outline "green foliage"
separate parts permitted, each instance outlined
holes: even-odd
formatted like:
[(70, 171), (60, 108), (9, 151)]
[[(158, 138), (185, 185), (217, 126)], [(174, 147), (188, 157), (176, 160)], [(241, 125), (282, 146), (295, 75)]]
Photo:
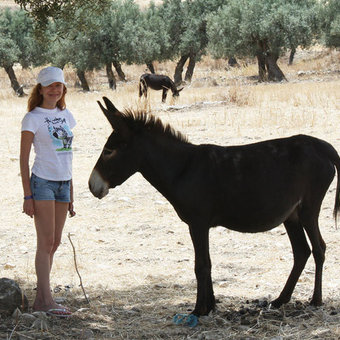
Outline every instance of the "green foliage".
[(166, 25), (166, 34), (168, 41), (167, 47), (162, 52), (163, 56), (169, 60), (172, 60), (180, 55), (179, 47), (182, 35), (185, 30), (184, 22), (185, 14), (184, 9), (184, 5), (181, 0), (164, 0), (159, 9), (159, 14), (163, 21)]
[(0, 50), (2, 50), (1, 55), (1, 64), (12, 65), (17, 62), (21, 64), (24, 67), (28, 67), (32, 65), (38, 65), (45, 61), (44, 56), (43, 49), (38, 47), (37, 42), (34, 38), (34, 33), (33, 35), (34, 28), (32, 20), (27, 15), (25, 11), (21, 10), (14, 10), (6, 8), (0, 11), (0, 33), (1, 41)]
[(67, 34), (71, 26), (75, 28), (79, 31), (83, 31), (87, 28), (86, 24), (87, 20), (82, 14), (87, 13), (87, 16), (95, 16), (106, 10), (112, 1), (108, 0), (95, 1), (89, 0), (15, 0), (15, 2), (28, 12), (37, 24), (37, 32), (39, 36), (45, 31), (49, 24), (49, 19), (57, 20), (61, 19), (65, 22), (66, 26), (60, 27), (59, 35), (63, 35)]
[(123, 58), (128, 63), (135, 63), (139, 64), (152, 62), (158, 60), (158, 61), (167, 60), (167, 58), (164, 52), (170, 48), (169, 39), (166, 23), (161, 17), (159, 8), (152, 4), (147, 9), (140, 11), (138, 16), (125, 22), (124, 26), (119, 35), (119, 39), (121, 43)]
[(320, 18), (321, 16), (321, 31), (322, 39), (326, 46), (333, 47), (340, 47), (340, 0), (323, 0), (321, 3)]
[(207, 19), (209, 14), (218, 10), (222, 6), (225, 1), (221, 0), (188, 0), (183, 3), (184, 9), (184, 23), (183, 21), (184, 30), (181, 35), (180, 38), (179, 48), (181, 55), (189, 53), (196, 55), (198, 59), (199, 56), (205, 53), (205, 49), (208, 43), (207, 28)]
[(133, 0), (116, 0), (118, 1), (113, 1), (109, 9), (100, 16), (98, 18), (100, 27), (96, 32), (92, 32), (94, 39), (100, 42), (98, 47), (104, 63), (115, 61), (122, 62), (126, 60), (133, 52), (131, 50), (126, 52), (127, 48), (128, 40), (122, 33), (127, 25), (130, 25), (134, 28), (139, 17), (139, 7), (135, 4)]
[(1, 33), (0, 35), (0, 65), (3, 66), (7, 66), (12, 65), (16, 62), (17, 58), (17, 46), (12, 40), (8, 39), (6, 39)]
[[(1, 10), (0, 15), (0, 64), (20, 62), (24, 67), (46, 63), (52, 63), (62, 67), (69, 63), (79, 70), (86, 71), (100, 68), (113, 62), (124, 63), (151, 63), (155, 61), (173, 60), (182, 57), (197, 61), (208, 51), (216, 57), (245, 56), (265, 57), (270, 55), (274, 64), (281, 53), (298, 46), (307, 47), (311, 45), (322, 31), (322, 37), (327, 46), (340, 46), (340, 1), (336, 0), (166, 0), (156, 6), (152, 1), (147, 8), (141, 9), (134, 0), (14, 0), (28, 11)], [(39, 40), (34, 34), (38, 28)]]
[(232, 55), (239, 56), (251, 56), (255, 55), (261, 51), (274, 53), (278, 55), (285, 50), (299, 45), (306, 47), (310, 45), (315, 37), (317, 26), (317, 0), (266, 0), (268, 1), (256, 0), (251, 1), (243, 0), (229, 0), (228, 3), (215, 13), (209, 16), (208, 27), (209, 47), (215, 57), (227, 57)]
[[(53, 42), (51, 44), (49, 58), (53, 64), (62, 68), (67, 64), (72, 64), (76, 70), (87, 71), (100, 67), (100, 54), (96, 53), (97, 47), (96, 41), (88, 32), (78, 31), (74, 28), (69, 34), (61, 38), (57, 35)], [(64, 23), (63, 19), (57, 19), (55, 29), (58, 33), (58, 27), (62, 26)]]

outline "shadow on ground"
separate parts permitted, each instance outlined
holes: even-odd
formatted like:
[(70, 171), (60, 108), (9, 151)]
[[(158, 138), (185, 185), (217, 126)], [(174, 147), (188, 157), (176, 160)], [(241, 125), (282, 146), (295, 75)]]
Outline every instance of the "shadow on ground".
[[(71, 307), (74, 312), (70, 319), (46, 318), (46, 329), (33, 328), (19, 319), (15, 320), (11, 317), (1, 318), (0, 333), (0, 339), (153, 339), (266, 339), (311, 338), (334, 339), (339, 338), (340, 308), (340, 301), (326, 301), (322, 308), (312, 308), (306, 303), (294, 301), (279, 309), (270, 309), (269, 301), (264, 298), (249, 301), (244, 297), (217, 296), (217, 310), (209, 316), (201, 317), (197, 326), (193, 327), (174, 324), (173, 318), (176, 313), (189, 313), (194, 306), (196, 285), (172, 285), (160, 279), (158, 284), (145, 285), (125, 290), (109, 290), (98, 286), (86, 291), (90, 298), (90, 304), (87, 304), (81, 289), (67, 289), (67, 305)], [(61, 298), (66, 295), (62, 288), (58, 294)]]

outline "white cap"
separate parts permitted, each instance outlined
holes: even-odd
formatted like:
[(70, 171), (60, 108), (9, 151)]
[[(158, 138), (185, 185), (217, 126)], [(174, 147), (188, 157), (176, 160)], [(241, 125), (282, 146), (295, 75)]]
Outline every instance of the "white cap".
[(40, 71), (37, 77), (37, 83), (39, 83), (43, 86), (47, 86), (55, 82), (59, 82), (64, 84), (65, 86), (66, 84), (64, 78), (63, 71), (59, 68), (50, 66), (45, 68)]

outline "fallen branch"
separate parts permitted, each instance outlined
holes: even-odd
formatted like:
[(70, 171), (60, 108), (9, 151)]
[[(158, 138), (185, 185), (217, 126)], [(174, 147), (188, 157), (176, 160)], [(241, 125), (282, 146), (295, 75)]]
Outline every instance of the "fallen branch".
[(90, 304), (90, 302), (88, 298), (87, 297), (85, 290), (83, 286), (82, 279), (77, 266), (76, 255), (76, 253), (75, 248), (71, 239), (71, 235), (72, 234), (68, 233), (68, 237), (70, 242), (73, 249), (74, 257), (75, 268), (80, 280), (80, 285), (84, 294), (84, 296), (86, 300), (87, 303)]

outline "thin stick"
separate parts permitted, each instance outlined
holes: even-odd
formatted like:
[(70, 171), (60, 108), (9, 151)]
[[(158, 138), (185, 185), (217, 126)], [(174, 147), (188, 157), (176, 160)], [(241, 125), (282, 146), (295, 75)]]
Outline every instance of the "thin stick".
[(90, 302), (88, 298), (87, 297), (85, 290), (83, 286), (82, 279), (77, 266), (76, 255), (76, 253), (75, 248), (71, 239), (71, 235), (72, 234), (68, 233), (68, 237), (70, 242), (73, 249), (74, 257), (75, 268), (80, 280), (80, 285), (84, 294), (85, 298), (87, 303), (90, 304)]
[(10, 340), (11, 340), (14, 333), (19, 324), (19, 320), (17, 318), (15, 326), (12, 331), (9, 338), (7, 339)]

